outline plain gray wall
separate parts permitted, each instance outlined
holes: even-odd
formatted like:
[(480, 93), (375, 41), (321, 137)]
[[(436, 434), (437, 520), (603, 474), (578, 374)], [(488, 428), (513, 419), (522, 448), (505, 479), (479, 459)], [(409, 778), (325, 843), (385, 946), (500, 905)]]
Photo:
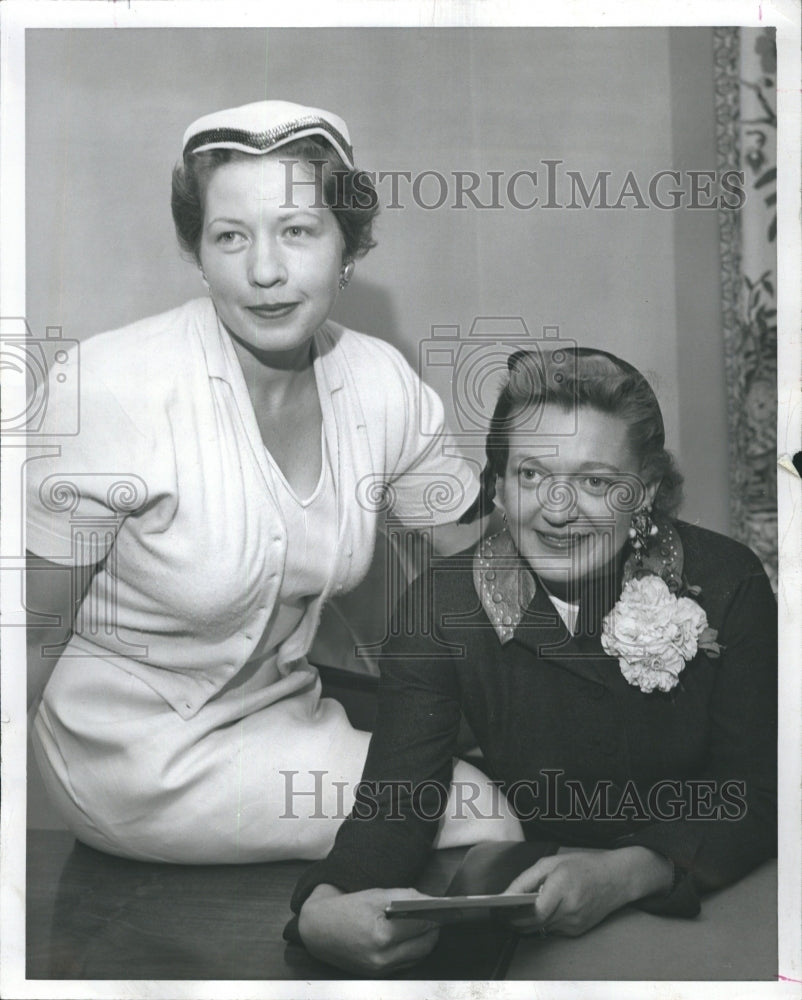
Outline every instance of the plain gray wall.
[[(611, 190), (632, 170), (643, 188), (659, 169), (715, 169), (712, 29), (413, 29), (245, 29), (27, 30), (27, 318), (36, 335), (57, 324), (65, 337), (78, 339), (169, 308), (204, 292), (198, 273), (177, 251), (169, 210), (170, 176), (188, 122), (210, 111), (271, 96), (335, 110), (348, 121), (359, 165), (371, 170), (505, 171), (544, 170), (541, 160), (558, 159), (590, 180), (600, 170), (612, 170)], [(716, 211), (491, 209), (416, 208), (407, 195), (404, 210), (384, 209), (378, 224), (379, 246), (358, 266), (356, 278), (337, 306), (337, 319), (398, 345), (412, 362), (433, 325), (459, 325), (465, 332), (476, 315), (521, 316), (533, 332), (557, 325), (564, 337), (611, 350), (654, 375), (671, 445), (687, 479), (684, 518), (727, 531), (726, 433)], [(54, 822), (33, 782), (28, 821), (35, 827)], [(449, 404), (448, 382), (433, 380)]]

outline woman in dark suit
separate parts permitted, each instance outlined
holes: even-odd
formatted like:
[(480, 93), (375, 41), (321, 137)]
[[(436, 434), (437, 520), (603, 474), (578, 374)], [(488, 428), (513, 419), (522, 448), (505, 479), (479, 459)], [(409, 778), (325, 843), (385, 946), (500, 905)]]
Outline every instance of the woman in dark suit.
[(476, 516), (497, 505), (505, 514), (505, 529), (470, 552), (434, 563), (430, 574), (413, 584), (398, 619), (416, 628), (395, 629), (386, 649), (377, 722), (354, 812), (341, 827), (331, 854), (304, 874), (293, 899), (301, 939), (313, 954), (349, 969), (384, 973), (415, 962), (433, 948), (438, 931), (425, 921), (388, 921), (383, 914), (389, 898), (404, 895), (422, 870), (445, 803), (457, 735), (463, 713), (483, 753), (486, 772), (498, 781), (523, 823), (527, 839), (544, 841), (544, 857), (514, 880), (508, 891), (538, 891), (524, 928), (576, 936), (628, 902), (667, 916), (695, 916), (703, 893), (737, 880), (776, 850), (776, 603), (761, 564), (749, 549), (726, 537), (673, 519), (681, 481), (665, 448), (662, 414), (651, 387), (637, 369), (604, 351), (563, 348), (514, 354), (491, 424), (481, 496), (471, 513)]

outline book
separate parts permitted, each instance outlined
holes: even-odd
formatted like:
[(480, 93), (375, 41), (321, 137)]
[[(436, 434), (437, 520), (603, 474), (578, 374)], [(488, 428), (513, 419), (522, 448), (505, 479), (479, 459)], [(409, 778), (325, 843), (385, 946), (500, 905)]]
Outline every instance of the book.
[(540, 858), (554, 854), (557, 844), (530, 841), (520, 842), (488, 842), (475, 845), (465, 855), (444, 896), (392, 900), (384, 910), (389, 919), (416, 917), (441, 923), (455, 923), (484, 920), (517, 911), (520, 916), (534, 903), (537, 893), (504, 894), (504, 891), (519, 874), (536, 863)]
[(492, 914), (511, 910), (523, 912), (532, 906), (538, 893), (523, 893), (521, 894), (509, 894), (431, 897), (394, 900), (389, 903), (384, 912), (389, 919), (398, 918), (417, 918), (442, 923), (454, 923), (469, 920), (479, 920), (488, 919)]

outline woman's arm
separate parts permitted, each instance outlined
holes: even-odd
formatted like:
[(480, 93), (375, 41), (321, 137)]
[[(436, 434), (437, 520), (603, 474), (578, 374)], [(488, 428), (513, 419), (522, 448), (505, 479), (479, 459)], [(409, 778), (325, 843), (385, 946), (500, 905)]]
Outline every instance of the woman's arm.
[(734, 882), (776, 851), (776, 605), (770, 586), (756, 559), (750, 555), (719, 593), (719, 640), (725, 648), (714, 666), (715, 677), (708, 704), (709, 736), (707, 757), (696, 772), (676, 781), (683, 790), (676, 803), (685, 810), (676, 818), (658, 819), (619, 839), (613, 849), (560, 854), (542, 860), (518, 877), (506, 891), (539, 891), (534, 919), (527, 921), (523, 929), (542, 928), (567, 934), (581, 933), (627, 902), (662, 915), (693, 917), (700, 911), (699, 894)]
[(653, 912), (691, 916), (699, 910), (698, 893), (720, 888), (741, 878), (762, 861), (776, 853), (777, 805), (776, 782), (777, 748), (777, 607), (770, 585), (756, 558), (751, 556), (752, 572), (731, 583), (730, 597), (720, 622), (719, 637), (723, 650), (715, 666), (715, 681), (709, 703), (709, 746), (707, 759), (698, 772), (685, 778), (685, 816), (651, 824), (619, 840), (619, 846), (642, 845), (671, 860), (679, 873), (674, 891), (667, 896), (645, 899), (641, 905)]
[[(437, 680), (439, 673), (451, 674), (447, 667), (428, 662), (429, 681), (419, 665), (394, 661), (383, 670), (376, 724), (354, 809), (339, 829), (334, 847), (327, 858), (311, 867), (300, 879), (293, 895), (292, 908), (298, 915), (297, 934), (312, 954), (343, 969), (377, 976), (391, 973), (422, 959), (437, 942), (437, 928), (420, 920), (388, 920), (383, 910), (391, 899), (416, 895), (415, 890), (398, 888), (413, 884), (427, 861), (447, 797), (452, 770), (452, 756), (459, 725), (459, 706)], [(291, 924), (284, 936), (295, 937)]]
[(411, 635), (404, 644), (410, 658), (383, 661), (376, 722), (352, 813), (340, 827), (330, 856), (308, 869), (296, 887), (291, 906), (296, 913), (316, 884), (331, 883), (349, 892), (376, 887), (406, 886), (414, 883), (427, 861), (446, 803), (453, 770), (453, 756), (459, 729), (460, 711), (452, 665), (449, 660), (417, 659), (416, 652), (433, 640)]
[(76, 614), (98, 569), (97, 565), (72, 567), (60, 565), (26, 552), (26, 595), (25, 604), (28, 614), (27, 637), (27, 681), (29, 710), (38, 702), (60, 655), (57, 650), (49, 651), (54, 647), (59, 647), (68, 641), (73, 628)]
[[(341, 826), (329, 857), (309, 868), (296, 886), (291, 909), (300, 915), (297, 929), (303, 941), (317, 954), (348, 969), (365, 960), (373, 962), (371, 971), (378, 971), (375, 960), (395, 961), (392, 949), (411, 928), (399, 929), (384, 917), (383, 908), (398, 888), (413, 885), (426, 863), (447, 801), (460, 718), (460, 699), (453, 655), (429, 631), (419, 628), (413, 633), (391, 641), (385, 649), (393, 655), (383, 662), (376, 724), (352, 814)], [(406, 621), (405, 607), (421, 610), (421, 600), (431, 601), (431, 579), (417, 581), (402, 601), (391, 632), (397, 635), (405, 631), (397, 626)], [(365, 952), (355, 948), (350, 920), (364, 932)], [(319, 889), (321, 885), (336, 886), (341, 896)], [(419, 929), (429, 947), (436, 938)]]
[[(143, 412), (141, 405), (134, 407), (119, 403), (118, 389), (141, 404), (136, 395), (141, 383), (131, 384), (131, 365), (120, 357), (121, 340), (90, 338), (71, 350), (72, 363), (81, 380), (58, 381), (64, 376), (50, 372), (40, 443), (50, 446), (28, 461), (25, 468), (26, 514), (26, 589), (29, 708), (38, 700), (57, 662), (60, 647), (69, 639), (78, 610), (115, 534), (126, 517), (137, 512), (148, 498), (145, 470), (153, 467), (153, 438), (142, 433), (129, 414)], [(103, 523), (102, 531), (75, 532), (76, 519)], [(79, 433), (69, 430), (80, 412)], [(126, 470), (123, 476), (107, 473), (116, 469)]]

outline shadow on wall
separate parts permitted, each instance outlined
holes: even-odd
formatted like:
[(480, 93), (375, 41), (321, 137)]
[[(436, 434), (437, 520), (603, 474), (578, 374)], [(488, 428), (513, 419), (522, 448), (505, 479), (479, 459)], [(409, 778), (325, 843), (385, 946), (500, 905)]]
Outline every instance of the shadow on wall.
[[(398, 314), (393, 304), (392, 297), (386, 287), (356, 277), (345, 291), (341, 292), (332, 314), (333, 319), (351, 329), (375, 336), (397, 348), (415, 369), (417, 361), (417, 331), (404, 331), (400, 329)], [(420, 331), (420, 337), (426, 336), (426, 331)]]

